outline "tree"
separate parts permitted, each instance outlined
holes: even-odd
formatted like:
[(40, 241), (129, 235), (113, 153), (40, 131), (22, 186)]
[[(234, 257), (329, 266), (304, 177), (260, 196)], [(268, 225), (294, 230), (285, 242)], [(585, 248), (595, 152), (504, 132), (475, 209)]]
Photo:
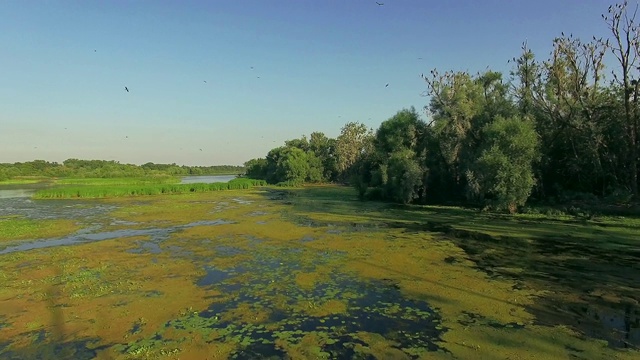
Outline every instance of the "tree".
[(335, 146), (336, 160), (337, 169), (339, 173), (338, 178), (343, 181), (349, 181), (354, 174), (353, 167), (363, 156), (371, 151), (372, 147), (373, 132), (367, 128), (364, 124), (356, 122), (349, 122), (341, 129), (341, 133), (337, 138)]
[(426, 134), (429, 139), (427, 145), (430, 151), (427, 166), (432, 170), (429, 183), (435, 186), (440, 196), (450, 200), (468, 194), (469, 181), (466, 177), (470, 168), (477, 159), (479, 148), (482, 143), (482, 128), (497, 116), (510, 116), (516, 111), (508, 96), (508, 86), (503, 82), (501, 73), (489, 71), (474, 77), (465, 72), (446, 72), (442, 74), (433, 69), (430, 77), (423, 77), (427, 84), (431, 98), (428, 109), (433, 119)]
[(267, 180), (267, 167), (268, 163), (266, 158), (258, 158), (256, 159), (252, 159), (244, 163), (245, 169), (245, 175), (250, 178), (255, 179), (260, 179)]
[(629, 3), (625, 2), (609, 6), (607, 16), (602, 15), (613, 35), (613, 43), (609, 47), (621, 66), (619, 77), (614, 71), (614, 79), (619, 83), (623, 90), (624, 113), (626, 132), (626, 138), (629, 148), (629, 173), (631, 189), (634, 196), (638, 197), (638, 141), (637, 137), (638, 131), (638, 115), (637, 111), (639, 90), (639, 71), (636, 65), (640, 52), (640, 30), (635, 21), (638, 7), (630, 14), (627, 9)]
[(515, 117), (508, 118), (498, 117), (491, 123), (486, 125), (483, 131), (485, 142), (480, 156), (468, 177), (472, 188), (476, 189), (477, 197), (484, 200), (485, 204), (496, 209), (506, 209), (513, 213), (519, 206), (524, 204), (530, 195), (535, 181), (532, 167), (534, 162), (538, 157), (538, 137), (532, 120)]
[(303, 150), (295, 147), (285, 147), (277, 161), (276, 168), (276, 176), (279, 182), (290, 182), (299, 183), (303, 182), (307, 179), (309, 171), (309, 165), (307, 155)]
[[(373, 141), (373, 151), (367, 166), (360, 169), (371, 172), (369, 185), (376, 188), (381, 198), (403, 203), (409, 203), (425, 195), (424, 185), (427, 177), (425, 164), (426, 148), (426, 124), (421, 120), (414, 108), (400, 110), (392, 117), (382, 123), (376, 132)], [(364, 181), (365, 177), (361, 176), (359, 180)]]
[(400, 203), (407, 204), (417, 199), (420, 195), (424, 177), (423, 170), (416, 159), (416, 153), (410, 149), (401, 149), (391, 154), (387, 165), (383, 167), (386, 171), (384, 171), (386, 180), (385, 189), (385, 195), (392, 200)]
[(313, 152), (320, 160), (324, 170), (322, 176), (325, 181), (332, 181), (336, 180), (336, 176), (338, 175), (335, 150), (336, 148), (336, 139), (328, 138), (323, 132), (314, 132), (310, 134), (309, 145), (309, 150)]

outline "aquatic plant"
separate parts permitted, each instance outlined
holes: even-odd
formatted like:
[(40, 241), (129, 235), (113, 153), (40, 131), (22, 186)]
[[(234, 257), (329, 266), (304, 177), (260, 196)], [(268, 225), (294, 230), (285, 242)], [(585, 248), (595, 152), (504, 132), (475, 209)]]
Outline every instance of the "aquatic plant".
[(87, 186), (64, 186), (38, 190), (33, 197), (37, 199), (68, 198), (101, 198), (118, 197), (141, 196), (169, 194), (180, 194), (185, 193), (248, 189), (257, 186), (262, 186), (266, 185), (266, 181), (244, 178), (238, 178), (225, 183), (204, 183), (182, 184), (151, 184), (129, 185)]
[(176, 177), (165, 175), (158, 176), (139, 177), (123, 178), (64, 178), (56, 179), (53, 183), (60, 185), (89, 185), (94, 186), (117, 185), (125, 185), (170, 184), (175, 184), (180, 183), (181, 179), (180, 177)]

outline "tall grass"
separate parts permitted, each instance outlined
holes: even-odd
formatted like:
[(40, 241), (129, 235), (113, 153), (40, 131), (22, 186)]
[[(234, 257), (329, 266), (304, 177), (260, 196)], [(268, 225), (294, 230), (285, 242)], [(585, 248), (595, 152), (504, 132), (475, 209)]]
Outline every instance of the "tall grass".
[(194, 192), (205, 192), (227, 190), (247, 189), (257, 186), (266, 186), (265, 180), (258, 180), (243, 178), (238, 178), (225, 183), (218, 183), (170, 184), (109, 185), (101, 186), (65, 186), (43, 189), (36, 192), (33, 197), (37, 199), (91, 198), (98, 198), (121, 197), (154, 195), (169, 194), (178, 194)]
[(126, 185), (137, 185), (160, 184), (176, 184), (181, 182), (181, 178), (168, 176), (153, 176), (155, 177), (121, 178), (62, 178), (55, 181), (56, 184), (65, 185), (78, 185), (101, 186)]

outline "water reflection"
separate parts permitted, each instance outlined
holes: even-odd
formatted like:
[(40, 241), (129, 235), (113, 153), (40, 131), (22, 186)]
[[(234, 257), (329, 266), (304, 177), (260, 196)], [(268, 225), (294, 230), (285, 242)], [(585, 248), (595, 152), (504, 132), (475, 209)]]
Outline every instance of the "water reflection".
[(214, 183), (218, 182), (225, 183), (236, 178), (236, 175), (218, 175), (214, 176), (192, 176), (182, 177), (181, 184), (204, 183)]
[(19, 198), (29, 198), (39, 189), (45, 188), (51, 184), (44, 182), (40, 183), (30, 184), (0, 184), (0, 199)]
[(26, 198), (30, 197), (35, 193), (36, 189), (0, 189), (0, 199), (11, 198)]

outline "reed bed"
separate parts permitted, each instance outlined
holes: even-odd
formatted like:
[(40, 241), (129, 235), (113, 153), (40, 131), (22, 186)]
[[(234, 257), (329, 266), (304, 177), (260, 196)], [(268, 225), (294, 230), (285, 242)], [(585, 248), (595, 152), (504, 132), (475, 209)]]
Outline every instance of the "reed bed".
[(120, 178), (63, 178), (55, 180), (55, 184), (62, 185), (86, 185), (91, 186), (136, 185), (163, 184), (175, 184), (180, 183), (181, 179), (180, 177), (164, 176), (158, 176), (154, 177), (142, 177)]
[(163, 184), (115, 185), (93, 186), (66, 186), (54, 187), (40, 190), (35, 193), (33, 197), (39, 199), (91, 198), (130, 197), (169, 194), (181, 194), (185, 193), (248, 189), (257, 186), (266, 186), (266, 181), (244, 178), (238, 178), (225, 183), (205, 183), (183, 184)]

